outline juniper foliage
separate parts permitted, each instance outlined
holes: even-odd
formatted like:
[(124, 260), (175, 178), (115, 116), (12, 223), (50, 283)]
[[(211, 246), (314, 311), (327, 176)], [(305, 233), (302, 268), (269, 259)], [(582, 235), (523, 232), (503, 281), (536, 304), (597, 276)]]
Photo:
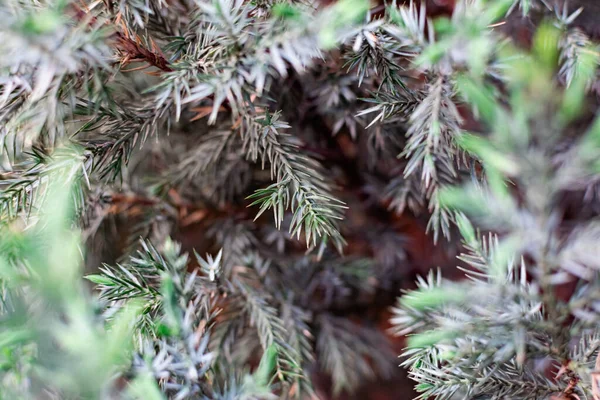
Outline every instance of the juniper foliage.
[(591, 82), (595, 80), (598, 52), (587, 39), (580, 41), (582, 52), (574, 52), (571, 40), (582, 32), (566, 28), (580, 11), (573, 14), (557, 13), (558, 19), (549, 19), (539, 27), (534, 37), (531, 52), (522, 52), (507, 44), (494, 62), (504, 65), (502, 92), (497, 91), (489, 77), (471, 69), (458, 75), (456, 83), (459, 93), (478, 114), (480, 133), (463, 133), (456, 144), (480, 161), (483, 168), (476, 179), (462, 187), (445, 188), (440, 197), (443, 205), (456, 211), (455, 220), (460, 230), (465, 251), (460, 257), (467, 280), (450, 283), (434, 272), (419, 280), (418, 288), (399, 299), (392, 322), (398, 334), (409, 335), (403, 363), (409, 370), (421, 398), (550, 399), (599, 398), (598, 374), (597, 315), (592, 311), (597, 285), (598, 264), (594, 261), (597, 218), (583, 220), (569, 216), (569, 207), (589, 207), (585, 196), (577, 196), (574, 204), (565, 203), (564, 196), (596, 186), (598, 145), (598, 117), (585, 117), (585, 101)]
[[(403, 363), (422, 398), (539, 399), (599, 398), (597, 357), (598, 123), (593, 116), (598, 47), (576, 22), (585, 10), (543, 0), (458, 0), (450, 16), (431, 19), (424, 1), (373, 5), (360, 0), (341, 0), (328, 5), (310, 1), (181, 0), (49, 1), (6, 0), (0, 4), (0, 136), (1, 140), (0, 221), (0, 381), (6, 398), (249, 399), (324, 397), (316, 377), (323, 372), (331, 378), (331, 394), (353, 393), (368, 381), (397, 379), (394, 350), (372, 319), (357, 311), (394, 296), (411, 263), (411, 243), (390, 219), (401, 218), (424, 224), (436, 246), (457, 250), (456, 232), (462, 237), (463, 254), (458, 256), (468, 280), (452, 283), (433, 273), (418, 280), (419, 288), (399, 298), (392, 320), (395, 334), (409, 335)], [(530, 51), (519, 48), (503, 25), (514, 20), (539, 25)]]

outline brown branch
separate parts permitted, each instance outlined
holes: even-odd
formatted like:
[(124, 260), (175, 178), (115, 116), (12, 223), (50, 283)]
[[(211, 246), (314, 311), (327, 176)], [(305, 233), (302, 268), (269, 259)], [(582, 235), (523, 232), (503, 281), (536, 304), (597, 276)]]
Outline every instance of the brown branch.
[(135, 41), (121, 32), (116, 32), (115, 37), (118, 49), (124, 56), (121, 61), (121, 65), (126, 65), (131, 62), (144, 61), (161, 70), (167, 72), (174, 71), (158, 47), (152, 42), (152, 50), (148, 49), (142, 45), (138, 37)]
[[(120, 61), (121, 65), (126, 65), (132, 62), (145, 62), (165, 72), (169, 72), (173, 71), (169, 63), (153, 40), (151, 49), (149, 49), (142, 44), (140, 38), (136, 35), (135, 40), (130, 37), (125, 28), (125, 33), (117, 31), (110, 37), (115, 40), (116, 47), (122, 57)], [(75, 14), (75, 18), (81, 22), (86, 20), (89, 26), (93, 26), (97, 25), (97, 18), (91, 15), (76, 4), (72, 4)]]

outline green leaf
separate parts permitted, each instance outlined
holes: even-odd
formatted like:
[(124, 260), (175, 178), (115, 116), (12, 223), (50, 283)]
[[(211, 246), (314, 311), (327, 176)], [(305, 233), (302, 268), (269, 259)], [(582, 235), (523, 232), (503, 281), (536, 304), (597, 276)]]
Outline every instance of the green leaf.
[(182, 317), (180, 309), (177, 303), (177, 297), (175, 285), (171, 276), (163, 273), (161, 285), (161, 292), (163, 299), (162, 307), (167, 325), (171, 330), (173, 335), (178, 335), (181, 329), (181, 319)]
[(420, 66), (430, 64), (435, 64), (441, 60), (448, 51), (450, 47), (448, 42), (441, 41), (428, 45), (415, 60), (414, 63), (415, 65)]
[(468, 245), (473, 245), (477, 243), (477, 237), (473, 226), (467, 217), (462, 213), (459, 212), (455, 214), (455, 220), (461, 234), (464, 239), (465, 243), (470, 244)]
[(484, 77), (490, 61), (490, 55), (494, 48), (494, 44), (487, 37), (479, 36), (481, 37), (471, 40), (468, 44), (468, 56), (467, 60), (471, 75), (479, 79)]
[(549, 71), (555, 70), (558, 64), (559, 50), (558, 44), (560, 39), (560, 31), (553, 25), (549, 23), (543, 23), (538, 29), (535, 34), (533, 41), (533, 53), (544, 68)]
[(519, 257), (522, 246), (526, 241), (521, 237), (517, 235), (509, 235), (501, 240), (498, 246), (496, 247), (491, 259), (490, 271), (490, 275), (499, 282), (502, 283), (505, 281), (507, 274), (509, 265), (514, 263), (515, 259)]
[(275, 369), (277, 361), (278, 355), (278, 347), (276, 344), (272, 344), (267, 347), (262, 356), (258, 367), (256, 371), (254, 372), (253, 377), (256, 384), (261, 387), (268, 387), (273, 377), (273, 373)]
[(457, 336), (456, 332), (445, 330), (432, 330), (426, 332), (408, 336), (407, 339), (407, 348), (425, 348), (434, 346), (438, 344), (447, 340), (453, 339)]
[(591, 158), (597, 155), (600, 150), (600, 115), (594, 121), (588, 131), (579, 145), (579, 149), (583, 156), (587, 158)]
[(509, 176), (515, 176), (519, 171), (519, 166), (509, 155), (495, 148), (491, 142), (481, 137), (471, 134), (465, 133), (455, 140), (465, 150), (480, 157), (483, 162), (485, 168), (493, 168)]
[(89, 274), (91, 275), (86, 275), (84, 278), (96, 284), (109, 286), (113, 284), (113, 280), (103, 275), (97, 274)]
[(486, 4), (484, 14), (482, 19), (488, 25), (497, 21), (505, 17), (511, 6), (514, 4), (515, 0), (495, 0), (490, 2), (492, 4)]
[(433, 22), (434, 26), (434, 29), (437, 35), (441, 37), (442, 36), (449, 34), (455, 31), (456, 29), (452, 22), (449, 18), (445, 17), (438, 17), (440, 18), (436, 18)]
[(36, 13), (28, 15), (22, 23), (22, 29), (25, 34), (32, 35), (42, 35), (51, 33), (57, 30), (63, 22), (63, 18), (62, 15), (54, 10), (44, 9), (36, 12)]
[(4, 349), (8, 348), (12, 346), (25, 344), (31, 340), (35, 337), (34, 333), (30, 330), (25, 328), (20, 328), (12, 327), (9, 329), (7, 329), (0, 333), (0, 349)]
[(598, 64), (600, 58), (597, 52), (592, 48), (587, 48), (580, 51), (577, 62), (575, 73), (573, 80), (564, 93), (563, 100), (560, 112), (560, 117), (564, 125), (575, 118), (579, 116), (584, 109), (584, 102), (588, 85), (592, 82), (595, 77)]
[(401, 305), (418, 310), (422, 310), (439, 307), (449, 303), (460, 303), (466, 299), (466, 292), (454, 287), (437, 287), (433, 288), (422, 289), (409, 292), (401, 298)]
[(493, 126), (499, 114), (502, 110), (500, 105), (496, 101), (490, 89), (481, 82), (477, 82), (463, 73), (456, 78), (456, 85), (459, 92), (465, 100), (469, 102), (482, 117), (489, 126)]
[(319, 38), (320, 46), (324, 49), (330, 49), (338, 46), (340, 39), (340, 34), (341, 30), (362, 22), (365, 20), (369, 7), (369, 2), (366, 0), (340, 0), (329, 7), (330, 17), (327, 25), (322, 28), (319, 33)]
[(425, 392), (429, 390), (434, 388), (434, 385), (427, 383), (417, 383), (419, 384), (415, 385), (415, 390), (420, 393), (421, 392)]
[(456, 357), (457, 353), (455, 351), (449, 350), (447, 350), (442, 352), (438, 355), (438, 359), (442, 360), (443, 361), (448, 361), (452, 360)]
[(163, 323), (159, 323), (156, 328), (155, 332), (158, 337), (166, 337), (173, 336), (174, 334), (170, 327), (167, 325)]
[(144, 305), (143, 301), (133, 300), (124, 305), (111, 322), (107, 328), (107, 342), (105, 347), (103, 353), (108, 365), (127, 365), (130, 359), (133, 349), (133, 333), (134, 327), (138, 320)]
[(292, 4), (286, 3), (278, 3), (271, 8), (273, 16), (284, 19), (293, 20), (298, 20), (301, 15), (300, 9)]

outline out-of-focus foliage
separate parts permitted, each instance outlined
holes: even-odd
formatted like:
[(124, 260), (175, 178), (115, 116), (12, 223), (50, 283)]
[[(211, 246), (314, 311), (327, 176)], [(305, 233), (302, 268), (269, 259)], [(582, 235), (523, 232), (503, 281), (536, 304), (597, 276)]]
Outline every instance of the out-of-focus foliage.
[(409, 334), (403, 365), (408, 367), (422, 398), (557, 399), (598, 398), (598, 375), (599, 359), (597, 295), (599, 288), (598, 239), (597, 216), (587, 220), (569, 220), (565, 195), (595, 185), (600, 173), (598, 166), (600, 125), (596, 116), (590, 119), (586, 115), (589, 98), (586, 92), (595, 78), (599, 54), (589, 41), (580, 40), (575, 51), (572, 40), (581, 33), (560, 31), (564, 26), (549, 19), (539, 27), (533, 39), (531, 51), (525, 52), (505, 44), (495, 60), (502, 68), (502, 92), (494, 90), (495, 82), (472, 67), (457, 76), (456, 87), (459, 94), (478, 115), (481, 129), (476, 133), (463, 133), (456, 145), (481, 162), (481, 176), (464, 186), (444, 189), (440, 197), (443, 205), (456, 211), (455, 219), (462, 235), (465, 252), (461, 255), (467, 280), (459, 283), (442, 280), (441, 275), (432, 273), (419, 281), (419, 288), (400, 297), (392, 322), (398, 334)]
[[(222, 375), (211, 366), (216, 354), (208, 350), (208, 334), (203, 327), (211, 327), (212, 321), (205, 304), (210, 280), (196, 279), (196, 275), (184, 276), (188, 258), (179, 254), (177, 245), (167, 241), (162, 255), (149, 245), (145, 245), (127, 272), (88, 276), (90, 280), (107, 288), (105, 295), (113, 300), (110, 304), (89, 295), (83, 284), (81, 267), (83, 262), (80, 232), (73, 227), (75, 213), (74, 188), (78, 183), (72, 170), (79, 168), (79, 159), (73, 158), (48, 164), (52, 170), (48, 177), (51, 183), (46, 187), (44, 208), (32, 215), (29, 224), (14, 222), (4, 230), (0, 244), (2, 255), (0, 262), (2, 372), (0, 378), (3, 398), (35, 399), (42, 398), (88, 398), (161, 399), (171, 395), (175, 398), (229, 398), (231, 391), (235, 392), (235, 398), (268, 398), (277, 353), (273, 347), (267, 347), (258, 369), (252, 374), (236, 371), (237, 375)], [(213, 270), (220, 262), (208, 256), (208, 260), (199, 259), (203, 266)], [(80, 154), (80, 149), (69, 149), (70, 155)], [(215, 381), (220, 377), (223, 381), (220, 387)]]

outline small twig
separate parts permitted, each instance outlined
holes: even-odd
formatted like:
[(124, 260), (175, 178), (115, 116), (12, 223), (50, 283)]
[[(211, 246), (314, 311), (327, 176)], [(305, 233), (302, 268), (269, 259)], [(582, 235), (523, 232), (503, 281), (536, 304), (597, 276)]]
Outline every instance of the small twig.
[(126, 35), (120, 32), (115, 33), (118, 50), (124, 54), (124, 56), (121, 61), (121, 65), (126, 65), (132, 62), (141, 61), (146, 61), (151, 65), (163, 71), (168, 72), (173, 71), (168, 62), (158, 47), (153, 43), (152, 50), (148, 49), (141, 44), (141, 43), (138, 37), (135, 41)]
[[(132, 40), (124, 27), (125, 33), (117, 31), (111, 36), (115, 41), (117, 49), (123, 56), (121, 60), (121, 65), (126, 65), (132, 62), (140, 61), (144, 61), (157, 68), (165, 72), (169, 72), (173, 71), (169, 63), (156, 44), (152, 40), (152, 48), (148, 49), (142, 44), (140, 39), (136, 36), (136, 40)], [(98, 23), (96, 17), (91, 15), (76, 4), (71, 4), (75, 9), (75, 16), (78, 21), (87, 21), (90, 27), (94, 26)]]

